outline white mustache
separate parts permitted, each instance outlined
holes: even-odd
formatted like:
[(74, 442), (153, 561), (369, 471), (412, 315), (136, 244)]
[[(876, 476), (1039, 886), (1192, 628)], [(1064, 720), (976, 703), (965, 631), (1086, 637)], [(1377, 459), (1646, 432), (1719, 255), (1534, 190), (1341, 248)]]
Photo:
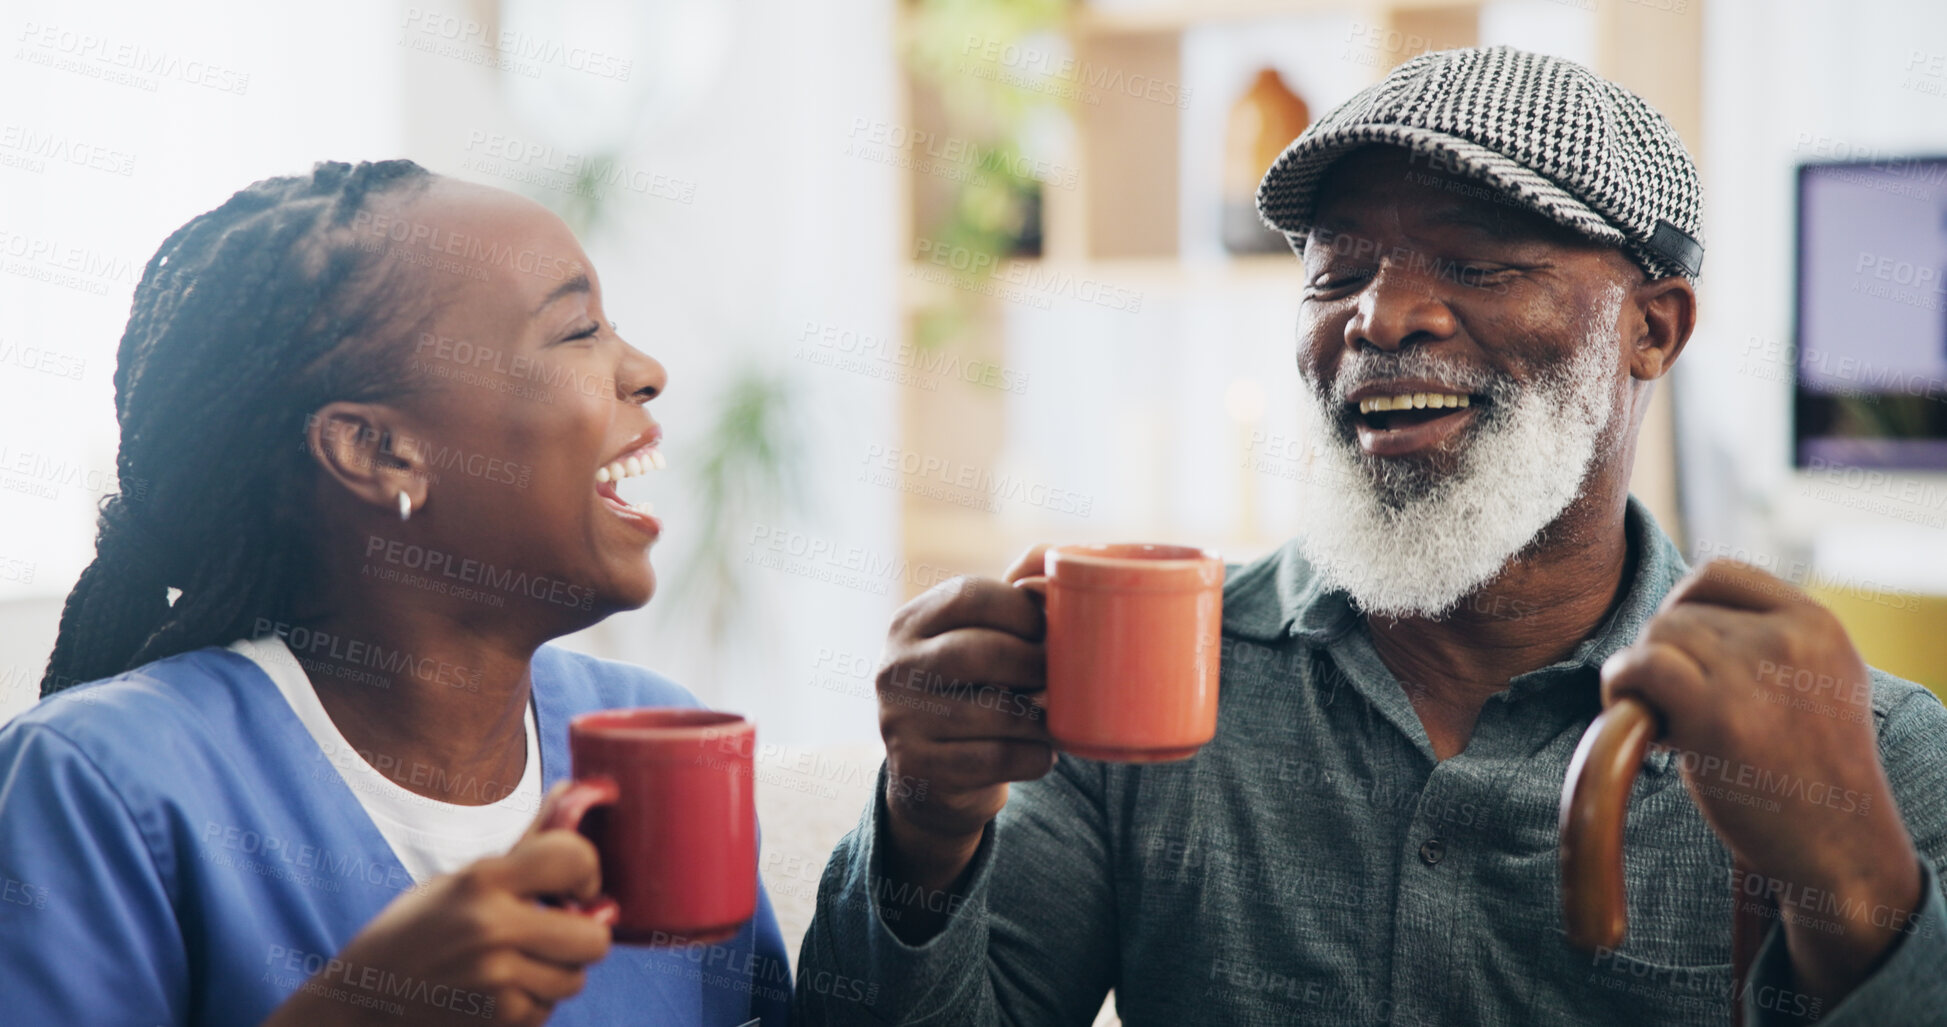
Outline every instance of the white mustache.
[[(1620, 291), (1588, 318), (1582, 344), (1524, 383), (1491, 369), (1432, 359), (1421, 350), (1347, 352), (1330, 384), (1307, 381), (1300, 405), (1306, 432), (1317, 441), (1318, 472), (1300, 495), (1301, 547), (1315, 571), (1329, 587), (1343, 590), (1368, 615), (1442, 617), (1500, 572), (1577, 498), (1614, 410), (1615, 340), (1611, 330), (1620, 300)], [(1477, 415), (1450, 467), (1365, 456), (1357, 442), (1355, 407), (1328, 399), (1389, 378), (1452, 383), (1451, 388), (1486, 395), (1489, 405)]]
[(1521, 393), (1521, 387), (1505, 374), (1486, 369), (1455, 364), (1434, 358), (1421, 349), (1410, 349), (1395, 353), (1364, 351), (1352, 353), (1343, 359), (1331, 383), (1314, 383), (1314, 390), (1329, 409), (1341, 410), (1350, 403), (1351, 392), (1369, 385), (1409, 379), (1432, 383), (1449, 392), (1486, 395), (1491, 402), (1504, 403)]

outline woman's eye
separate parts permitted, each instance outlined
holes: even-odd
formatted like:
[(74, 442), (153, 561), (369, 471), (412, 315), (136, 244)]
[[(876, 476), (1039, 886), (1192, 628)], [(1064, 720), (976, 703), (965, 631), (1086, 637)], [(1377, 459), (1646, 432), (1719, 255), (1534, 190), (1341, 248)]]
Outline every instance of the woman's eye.
[(566, 341), (575, 341), (583, 339), (591, 338), (598, 334), (600, 330), (600, 325), (591, 323), (568, 336)]

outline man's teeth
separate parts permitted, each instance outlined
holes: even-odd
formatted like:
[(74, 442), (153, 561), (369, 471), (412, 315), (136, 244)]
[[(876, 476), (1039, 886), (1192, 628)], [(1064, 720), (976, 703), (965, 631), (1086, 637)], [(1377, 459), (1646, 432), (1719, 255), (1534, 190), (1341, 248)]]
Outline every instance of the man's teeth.
[(651, 448), (638, 455), (633, 454), (599, 469), (594, 476), (598, 483), (605, 483), (643, 475), (653, 470), (664, 470), (667, 461), (659, 449)]
[(1361, 414), (1394, 410), (1455, 407), (1462, 408), (1470, 406), (1470, 396), (1462, 394), (1430, 393), (1417, 393), (1372, 397), (1359, 401), (1359, 409)]

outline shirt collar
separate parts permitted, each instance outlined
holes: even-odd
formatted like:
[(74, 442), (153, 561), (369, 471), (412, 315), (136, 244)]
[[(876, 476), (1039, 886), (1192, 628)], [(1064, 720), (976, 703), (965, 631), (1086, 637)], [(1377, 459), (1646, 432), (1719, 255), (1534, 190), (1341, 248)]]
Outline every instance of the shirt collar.
[[(1359, 615), (1346, 592), (1325, 587), (1293, 539), (1259, 561), (1234, 568), (1225, 578), (1224, 628), (1231, 635), (1270, 643), (1287, 636), (1305, 638), (1320, 645), (1332, 642), (1359, 623)], [(1543, 670), (1557, 670), (1567, 666), (1599, 667), (1608, 656), (1634, 642), (1669, 591), (1688, 568), (1685, 559), (1645, 506), (1631, 495), (1625, 513), (1625, 527), (1636, 562), (1628, 590), (1602, 627), (1585, 639), (1565, 662)]]

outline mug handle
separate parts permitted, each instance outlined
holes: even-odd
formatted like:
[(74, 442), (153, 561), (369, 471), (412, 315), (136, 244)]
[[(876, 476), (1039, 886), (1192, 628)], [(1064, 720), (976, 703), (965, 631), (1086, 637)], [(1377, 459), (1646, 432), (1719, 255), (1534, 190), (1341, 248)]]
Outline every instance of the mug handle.
[[(579, 832), (584, 818), (594, 807), (614, 805), (620, 798), (619, 784), (611, 777), (602, 775), (583, 779), (575, 779), (560, 796), (542, 826), (542, 830), (566, 829)], [(614, 924), (620, 913), (618, 904), (606, 894), (585, 905), (574, 899), (551, 900), (550, 904), (596, 919), (610, 925)]]
[(1627, 803), (1649, 742), (1661, 732), (1658, 713), (1641, 699), (1631, 696), (1617, 700), (1595, 718), (1581, 739), (1569, 765), (1560, 804), (1561, 878), (1563, 908), (1569, 942), (1586, 951), (1619, 947), (1626, 932), (1627, 912), (1622, 847)]

